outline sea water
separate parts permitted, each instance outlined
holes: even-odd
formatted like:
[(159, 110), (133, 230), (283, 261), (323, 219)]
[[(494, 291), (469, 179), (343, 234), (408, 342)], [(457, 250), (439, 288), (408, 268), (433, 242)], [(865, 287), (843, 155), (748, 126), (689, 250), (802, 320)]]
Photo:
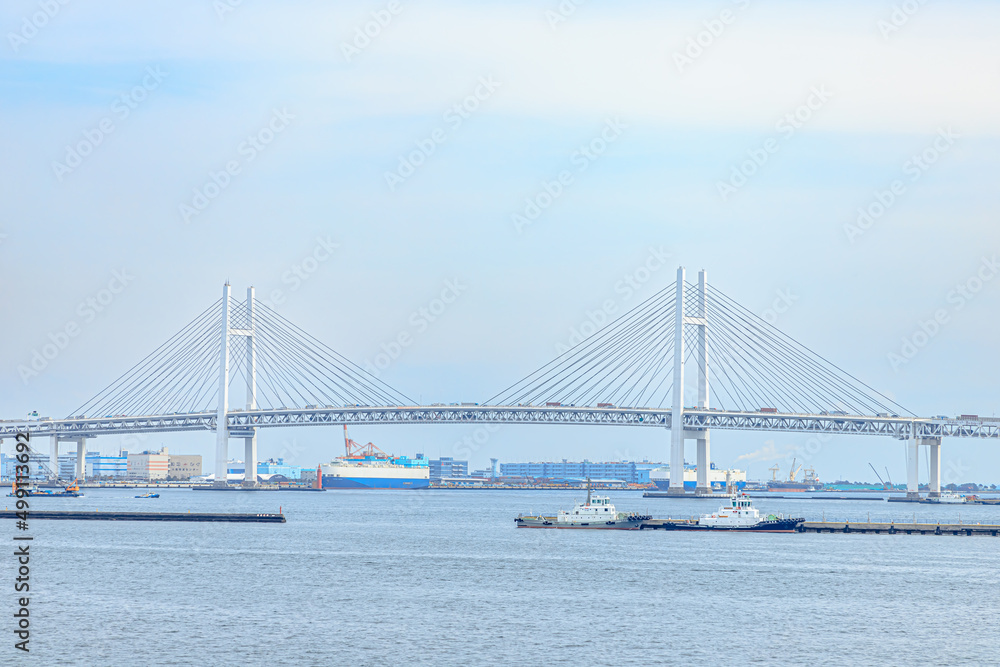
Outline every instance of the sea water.
[[(424, 491), (230, 492), (164, 490), (159, 499), (135, 499), (143, 490), (86, 489), (79, 499), (32, 499), (32, 509), (239, 512), (285, 512), (286, 524), (169, 523), (31, 520), (30, 655), (14, 652), (14, 558), (1, 558), (7, 608), (1, 664), (168, 665), (381, 665), (922, 664), (1000, 664), (1000, 538), (904, 535), (714, 533), (516, 529), (517, 513), (551, 513), (572, 507), (586, 492), (431, 490)], [(1000, 507), (894, 504), (877, 498), (865, 501), (757, 499), (760, 511), (830, 519), (1000, 523)], [(643, 499), (638, 492), (610, 492), (619, 510), (682, 518), (716, 510), (720, 500)], [(7, 519), (7, 542), (18, 532)]]

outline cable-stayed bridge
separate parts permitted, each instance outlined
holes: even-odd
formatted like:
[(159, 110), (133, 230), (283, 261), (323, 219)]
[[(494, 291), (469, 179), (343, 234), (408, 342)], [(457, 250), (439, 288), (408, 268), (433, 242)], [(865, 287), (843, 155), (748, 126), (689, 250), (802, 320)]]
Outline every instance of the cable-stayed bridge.
[[(256, 471), (258, 428), (354, 424), (508, 423), (643, 426), (671, 429), (671, 470), (683, 470), (685, 440), (697, 441), (698, 493), (709, 493), (710, 429), (729, 429), (888, 436), (907, 441), (910, 491), (916, 494), (919, 445), (930, 446), (931, 493), (940, 492), (940, 446), (942, 437), (1000, 438), (1000, 422), (917, 417), (888, 397), (792, 339), (709, 284), (704, 270), (692, 284), (680, 267), (676, 281), (557, 358), (483, 402), (422, 406), (379, 380), (256, 299), (251, 287), (244, 302), (234, 298), (227, 283), (222, 298), (66, 419), (0, 422), (0, 440), (24, 430), (50, 438), (50, 457), (56, 459), (60, 440), (77, 442), (77, 475), (82, 478), (86, 438), (109, 434), (181, 431), (214, 431), (216, 438), (216, 480), (225, 480), (230, 438), (243, 438), (248, 471)], [(671, 480), (671, 492), (683, 493), (682, 479)]]

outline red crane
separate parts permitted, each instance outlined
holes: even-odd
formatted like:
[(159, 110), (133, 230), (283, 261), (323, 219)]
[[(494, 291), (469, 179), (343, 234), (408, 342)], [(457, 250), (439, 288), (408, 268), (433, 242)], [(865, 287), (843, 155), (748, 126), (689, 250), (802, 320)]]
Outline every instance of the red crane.
[(363, 445), (349, 438), (346, 423), (344, 426), (345, 452), (347, 458), (361, 458), (366, 457), (385, 458), (389, 458), (387, 454), (370, 442), (365, 445)]

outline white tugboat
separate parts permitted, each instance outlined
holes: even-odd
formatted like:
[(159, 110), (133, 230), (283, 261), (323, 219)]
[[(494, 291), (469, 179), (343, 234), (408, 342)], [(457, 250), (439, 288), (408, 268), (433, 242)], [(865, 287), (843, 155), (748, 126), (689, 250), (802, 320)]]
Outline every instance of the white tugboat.
[(716, 513), (703, 515), (699, 519), (692, 521), (668, 521), (663, 524), (663, 528), (669, 530), (719, 530), (757, 532), (794, 532), (799, 524), (803, 522), (805, 518), (786, 518), (781, 515), (770, 514), (762, 516), (757, 508), (753, 507), (751, 499), (746, 493), (731, 495), (729, 506), (722, 506)]
[(921, 501), (922, 503), (929, 504), (962, 504), (966, 503), (970, 500), (964, 495), (957, 494), (953, 492), (947, 491), (942, 493), (938, 498), (928, 498)]
[(592, 495), (588, 481), (588, 493), (586, 502), (578, 502), (571, 511), (561, 510), (557, 516), (518, 516), (515, 520), (517, 528), (591, 529), (637, 530), (652, 517), (630, 513), (618, 512), (609, 497)]

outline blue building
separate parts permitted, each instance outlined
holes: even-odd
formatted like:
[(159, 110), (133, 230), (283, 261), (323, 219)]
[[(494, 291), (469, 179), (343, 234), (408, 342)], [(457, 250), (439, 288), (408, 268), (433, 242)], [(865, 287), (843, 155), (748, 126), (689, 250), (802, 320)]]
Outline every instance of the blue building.
[[(103, 455), (99, 452), (87, 452), (85, 459), (85, 475), (86, 479), (99, 478), (120, 478), (124, 479), (127, 475), (127, 466), (128, 452), (124, 451), (117, 455)], [(76, 477), (76, 468), (77, 458), (75, 453), (59, 455), (59, 477), (70, 481)]]
[[(30, 481), (38, 482), (46, 480), (48, 476), (46, 471), (49, 464), (49, 460), (47, 456), (40, 454), (32, 454), (29, 458), (29, 463)], [(13, 482), (16, 472), (16, 468), (18, 462), (15, 456), (4, 453), (0, 453), (0, 477), (3, 481), (8, 483)]]
[(500, 463), (500, 474), (504, 477), (559, 478), (575, 478), (616, 479), (635, 484), (645, 484), (650, 482), (650, 470), (664, 464), (645, 461), (641, 462), (592, 462), (585, 460), (581, 462), (571, 462), (565, 459), (560, 462), (536, 462)]
[(464, 460), (456, 460), (452, 457), (441, 457), (438, 459), (429, 461), (429, 478), (434, 479), (468, 477), (468, 461)]

